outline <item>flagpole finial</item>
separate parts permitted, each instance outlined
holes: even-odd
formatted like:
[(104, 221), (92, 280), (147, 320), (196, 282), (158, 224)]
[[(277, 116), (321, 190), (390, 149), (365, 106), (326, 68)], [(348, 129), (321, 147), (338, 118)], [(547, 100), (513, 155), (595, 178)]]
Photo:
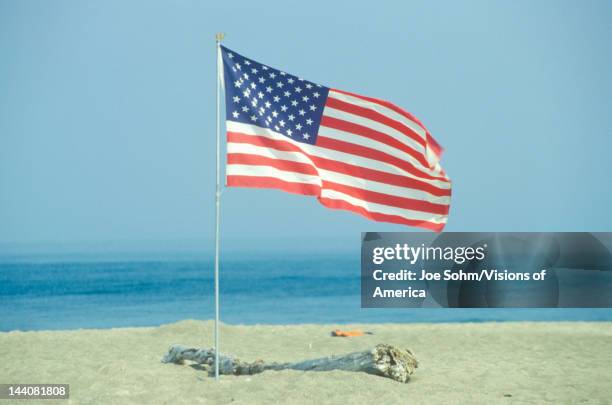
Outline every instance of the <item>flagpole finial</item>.
[(217, 32), (219, 33), (216, 33), (215, 37), (217, 42), (221, 42), (224, 39), (225, 33), (221, 32)]

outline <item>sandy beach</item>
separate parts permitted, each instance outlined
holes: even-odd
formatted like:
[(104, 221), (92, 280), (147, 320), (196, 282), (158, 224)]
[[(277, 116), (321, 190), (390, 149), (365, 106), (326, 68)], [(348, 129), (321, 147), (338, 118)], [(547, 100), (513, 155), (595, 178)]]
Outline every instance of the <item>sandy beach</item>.
[(0, 333), (0, 383), (70, 383), (70, 399), (56, 402), (80, 404), (96, 403), (201, 404), (310, 403), (493, 403), (609, 403), (612, 398), (610, 382), (612, 358), (612, 323), (526, 323), (349, 325), (375, 333), (356, 338), (330, 337), (329, 332), (339, 325), (243, 326), (224, 325), (222, 329), (223, 352), (232, 354), (245, 360), (294, 361), (367, 349), (380, 342), (411, 348), (421, 364), (409, 383), (405, 384), (368, 374), (338, 371), (327, 372), (272, 371), (253, 376), (223, 376), (218, 384), (202, 371), (188, 365), (161, 364), (160, 360), (170, 344), (177, 343), (208, 348), (212, 343), (213, 322), (185, 321), (155, 328), (131, 328), (96, 330), (18, 332)]

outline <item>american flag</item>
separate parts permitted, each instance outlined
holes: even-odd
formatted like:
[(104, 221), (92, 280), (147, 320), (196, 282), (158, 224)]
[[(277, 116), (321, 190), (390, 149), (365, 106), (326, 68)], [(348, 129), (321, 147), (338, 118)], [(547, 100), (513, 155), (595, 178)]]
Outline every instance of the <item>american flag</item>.
[(439, 232), (447, 222), (451, 191), (451, 182), (439, 164), (441, 148), (420, 121), (411, 114), (389, 102), (323, 86), (249, 59), (225, 47), (221, 47), (227, 118), (227, 185), (238, 187), (273, 188), (288, 192), (318, 197), (319, 202), (329, 208), (352, 211), (372, 220), (420, 227)]

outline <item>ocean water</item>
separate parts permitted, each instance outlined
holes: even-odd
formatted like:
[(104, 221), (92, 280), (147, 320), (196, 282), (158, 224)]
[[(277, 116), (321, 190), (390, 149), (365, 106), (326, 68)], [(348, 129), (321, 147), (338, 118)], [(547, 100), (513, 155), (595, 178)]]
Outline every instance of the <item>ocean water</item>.
[[(0, 331), (19, 330), (102, 328), (134, 326), (153, 326), (185, 319), (212, 319), (214, 315), (213, 260), (172, 258), (151, 260), (85, 259), (60, 260), (36, 257), (20, 257), (0, 260)], [(359, 258), (347, 255), (327, 256), (321, 255), (296, 257), (278, 254), (256, 256), (238, 255), (223, 258), (221, 268), (221, 321), (233, 324), (257, 324), (327, 323), (331, 324), (387, 322), (472, 322), (532, 320), (545, 321), (573, 320), (598, 321), (612, 321), (612, 309), (360, 309), (360, 275)]]

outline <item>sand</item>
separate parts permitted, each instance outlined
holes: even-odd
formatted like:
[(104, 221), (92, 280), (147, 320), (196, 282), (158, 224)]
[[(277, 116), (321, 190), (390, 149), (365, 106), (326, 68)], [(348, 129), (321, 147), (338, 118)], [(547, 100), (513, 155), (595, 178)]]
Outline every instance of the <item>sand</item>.
[(50, 400), (43, 403), (100, 404), (223, 404), (294, 403), (299, 404), (424, 403), (555, 403), (612, 403), (612, 323), (519, 323), (350, 325), (375, 333), (357, 338), (331, 338), (329, 332), (339, 325), (240, 326), (222, 325), (222, 351), (246, 360), (293, 361), (367, 349), (380, 342), (411, 348), (421, 363), (409, 384), (362, 373), (336, 371), (328, 372), (272, 371), (254, 376), (223, 376), (218, 384), (204, 372), (188, 365), (161, 364), (160, 360), (170, 344), (179, 343), (201, 347), (212, 346), (213, 322), (184, 321), (155, 328), (131, 328), (94, 330), (18, 332), (0, 333), (0, 383), (69, 383), (71, 396), (69, 400)]

